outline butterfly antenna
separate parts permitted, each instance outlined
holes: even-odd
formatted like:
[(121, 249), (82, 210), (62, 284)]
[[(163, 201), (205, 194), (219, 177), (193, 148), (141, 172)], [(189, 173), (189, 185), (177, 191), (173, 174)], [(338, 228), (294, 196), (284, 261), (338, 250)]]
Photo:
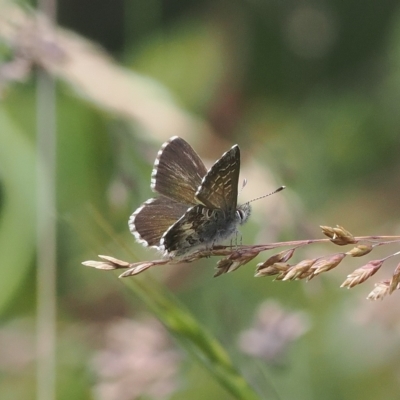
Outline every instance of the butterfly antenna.
[(247, 182), (248, 182), (246, 178), (243, 180), (242, 186), (240, 190), (240, 194), (244, 188), (247, 184)]
[(251, 200), (248, 202), (246, 203), (250, 203), (260, 199), (264, 198), (281, 191), (287, 187), (284, 186), (282, 186), (272, 192), (262, 196), (256, 198)]

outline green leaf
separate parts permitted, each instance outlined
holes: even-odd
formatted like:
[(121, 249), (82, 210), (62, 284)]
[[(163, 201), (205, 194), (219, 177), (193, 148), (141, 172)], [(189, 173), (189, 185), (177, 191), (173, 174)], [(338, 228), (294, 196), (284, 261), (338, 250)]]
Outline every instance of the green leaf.
[(35, 180), (35, 154), (33, 145), (13, 124), (4, 110), (0, 108), (0, 175), (1, 187), (0, 244), (1, 265), (0, 270), (0, 314), (5, 308), (23, 280), (30, 265), (35, 247), (35, 213), (36, 209)]

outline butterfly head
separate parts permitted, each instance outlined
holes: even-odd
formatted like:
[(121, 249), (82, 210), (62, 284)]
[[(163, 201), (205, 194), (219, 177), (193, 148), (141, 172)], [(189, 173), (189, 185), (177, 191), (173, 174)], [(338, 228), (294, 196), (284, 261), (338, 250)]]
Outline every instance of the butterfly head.
[(251, 214), (251, 205), (248, 203), (244, 203), (237, 208), (236, 213), (238, 220), (240, 225), (243, 225), (247, 221)]

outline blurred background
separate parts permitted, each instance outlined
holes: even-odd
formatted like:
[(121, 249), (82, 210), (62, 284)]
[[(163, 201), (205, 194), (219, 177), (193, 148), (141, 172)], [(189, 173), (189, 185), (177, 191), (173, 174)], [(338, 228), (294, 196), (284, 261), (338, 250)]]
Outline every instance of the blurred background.
[[(117, 278), (118, 274), (84, 267), (81, 262), (105, 254), (133, 262), (155, 258), (157, 254), (136, 244), (127, 227), (128, 216), (151, 195), (150, 176), (153, 162), (162, 143), (173, 135), (180, 135), (193, 146), (208, 167), (236, 142), (242, 150), (242, 177), (249, 181), (239, 197), (243, 203), (285, 184), (288, 190), (254, 203), (254, 213), (241, 232), (246, 244), (322, 237), (318, 225), (342, 225), (357, 236), (399, 234), (398, 214), (400, 174), (400, 5), (395, 1), (361, 3), (354, 1), (297, 2), (252, 0), (176, 1), (57, 0), (55, 27), (28, 2), (0, 2), (0, 391), (2, 399), (40, 399), (36, 348), (54, 343), (56, 399), (229, 399), (234, 398), (178, 346), (141, 300)], [(397, 292), (377, 304), (364, 300), (376, 281), (389, 278), (396, 263), (385, 265), (382, 272), (349, 292), (339, 288), (345, 277), (366, 260), (346, 260), (333, 271), (309, 282), (275, 282), (270, 278), (253, 278), (255, 265), (270, 255), (265, 253), (236, 272), (213, 279), (216, 259), (204, 259), (189, 265), (153, 269), (131, 279), (156, 280), (172, 292), (207, 330), (220, 340), (247, 381), (259, 392), (262, 399), (398, 399), (400, 376), (400, 348)], [(326, 255), (339, 251), (335, 246), (308, 247), (298, 257)]]

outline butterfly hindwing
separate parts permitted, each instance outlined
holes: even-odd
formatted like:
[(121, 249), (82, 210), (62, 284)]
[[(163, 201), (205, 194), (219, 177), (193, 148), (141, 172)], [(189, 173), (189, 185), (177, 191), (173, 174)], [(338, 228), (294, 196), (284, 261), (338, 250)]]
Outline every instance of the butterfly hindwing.
[(129, 220), (129, 226), (130, 230), (135, 237), (137, 241), (147, 246), (159, 247), (161, 238), (166, 231), (186, 212), (187, 206), (183, 204), (173, 201), (163, 196), (159, 196), (161, 197), (149, 199), (132, 214)]

